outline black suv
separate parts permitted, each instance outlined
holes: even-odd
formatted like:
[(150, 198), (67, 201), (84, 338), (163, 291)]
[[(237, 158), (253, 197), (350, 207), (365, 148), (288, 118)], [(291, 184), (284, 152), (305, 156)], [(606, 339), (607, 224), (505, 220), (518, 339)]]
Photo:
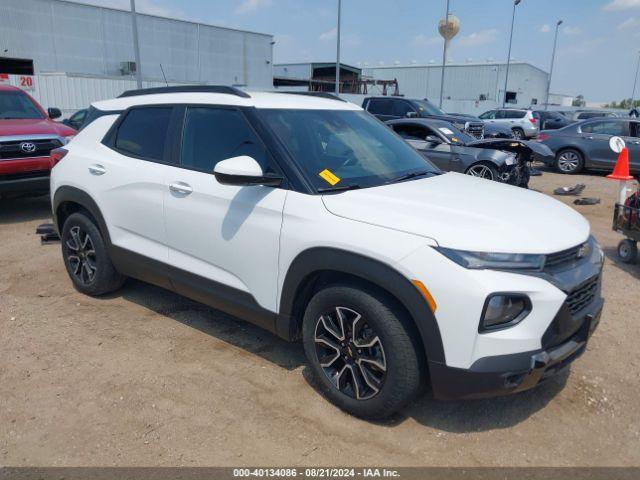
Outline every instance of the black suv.
[(465, 115), (452, 114), (448, 114), (426, 99), (412, 99), (401, 97), (368, 97), (363, 100), (362, 108), (384, 121), (406, 118), (428, 118), (450, 122), (457, 128), (466, 132), (478, 139), (482, 139), (484, 135), (484, 123), (479, 119)]

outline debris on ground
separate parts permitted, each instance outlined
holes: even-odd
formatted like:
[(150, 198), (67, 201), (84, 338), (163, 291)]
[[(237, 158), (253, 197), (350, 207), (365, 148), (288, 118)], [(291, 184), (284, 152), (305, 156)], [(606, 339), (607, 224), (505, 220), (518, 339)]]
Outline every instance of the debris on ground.
[(572, 202), (576, 205), (595, 205), (600, 203), (601, 202), (600, 198), (590, 197), (583, 197), (578, 199), (577, 199)]
[(560, 187), (554, 190), (554, 195), (579, 195), (582, 193), (586, 186), (585, 184), (577, 184), (571, 187)]

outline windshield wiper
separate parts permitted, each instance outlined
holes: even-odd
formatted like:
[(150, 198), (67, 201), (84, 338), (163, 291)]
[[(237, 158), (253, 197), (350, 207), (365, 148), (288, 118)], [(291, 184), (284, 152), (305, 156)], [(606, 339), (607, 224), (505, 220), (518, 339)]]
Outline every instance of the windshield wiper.
[(329, 187), (322, 187), (317, 189), (317, 192), (321, 193), (332, 192), (344, 191), (351, 190), (360, 189), (361, 187), (360, 185), (356, 184), (345, 184), (345, 185)]
[(421, 176), (428, 175), (438, 175), (439, 173), (440, 172), (428, 171), (423, 171), (419, 172), (413, 172), (400, 176), (397, 177), (387, 181), (385, 184), (389, 184), (407, 180)]

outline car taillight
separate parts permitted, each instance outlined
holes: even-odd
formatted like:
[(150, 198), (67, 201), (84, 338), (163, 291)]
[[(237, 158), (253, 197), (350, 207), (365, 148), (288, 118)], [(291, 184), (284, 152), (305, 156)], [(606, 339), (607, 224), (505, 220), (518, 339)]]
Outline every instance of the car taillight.
[(537, 121), (536, 118), (531, 118), (529, 119), (532, 124), (535, 125), (536, 125)]
[(52, 167), (56, 165), (58, 163), (67, 155), (68, 151), (67, 149), (63, 148), (58, 148), (51, 150), (50, 155), (50, 156), (52, 164)]
[(544, 133), (540, 133), (537, 138), (537, 141), (541, 142), (547, 140), (549, 137), (549, 135)]

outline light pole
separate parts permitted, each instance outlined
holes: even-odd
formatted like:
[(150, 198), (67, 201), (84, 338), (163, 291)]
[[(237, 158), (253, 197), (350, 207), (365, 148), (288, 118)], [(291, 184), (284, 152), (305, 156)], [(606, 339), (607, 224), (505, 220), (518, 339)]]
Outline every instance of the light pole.
[(340, 50), (341, 28), (341, 0), (338, 0), (338, 8), (337, 31), (337, 42), (336, 65), (335, 93), (337, 96), (340, 92)]
[(132, 26), (134, 53), (136, 68), (136, 74), (137, 88), (140, 89), (142, 88), (142, 79), (140, 59), (139, 45), (138, 36), (137, 21), (135, 4), (135, 0), (130, 0), (132, 21)]
[(549, 101), (550, 89), (551, 82), (553, 71), (555, 57), (557, 41), (559, 27), (563, 22), (563, 20), (559, 20), (556, 25), (554, 39), (549, 75), (548, 79), (546, 93), (545, 110), (547, 110)]
[(639, 69), (640, 71), (640, 51), (639, 53), (638, 60), (635, 75), (633, 89), (631, 99), (631, 107), (629, 108), (633, 109), (634, 107), (634, 101), (636, 89), (638, 74)]
[(512, 18), (510, 33), (508, 52), (506, 68), (505, 77), (504, 91), (502, 107), (504, 108), (506, 103), (507, 84), (508, 80), (510, 62), (511, 54), (512, 41), (514, 25), (516, 6), (521, 3), (521, 0), (514, 0)]

